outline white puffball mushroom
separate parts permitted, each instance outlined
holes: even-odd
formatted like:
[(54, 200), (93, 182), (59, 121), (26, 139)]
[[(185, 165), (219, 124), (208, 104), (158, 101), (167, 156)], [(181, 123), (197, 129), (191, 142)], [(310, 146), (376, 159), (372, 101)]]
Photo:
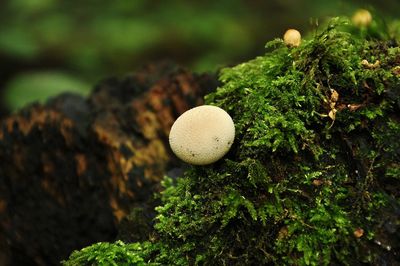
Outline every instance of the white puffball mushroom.
[(367, 27), (371, 24), (372, 20), (372, 16), (370, 12), (368, 10), (362, 9), (360, 9), (356, 11), (353, 16), (352, 19), (353, 24), (358, 27)]
[(301, 41), (301, 35), (299, 31), (295, 29), (288, 29), (285, 33), (283, 37), (284, 42), (286, 45), (296, 47), (300, 45)]
[(233, 121), (229, 114), (219, 107), (208, 105), (203, 105), (191, 109), (185, 112), (174, 122), (169, 135), (169, 142), (172, 150), (181, 160), (194, 165), (206, 165), (217, 161), (223, 157), (229, 150), (234, 141), (235, 133), (235, 129)]

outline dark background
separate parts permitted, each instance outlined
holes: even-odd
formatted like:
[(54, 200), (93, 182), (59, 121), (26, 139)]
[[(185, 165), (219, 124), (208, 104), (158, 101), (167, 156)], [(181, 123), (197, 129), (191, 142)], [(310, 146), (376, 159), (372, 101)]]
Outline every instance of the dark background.
[(377, 1), (373, 0), (365, 1), (358, 0), (348, 1), (334, 0), (326, 1), (308, 0), (263, 0), (204, 0), (200, 1), (166, 0), (151, 1), (145, 0), (123, 1), (96, 0), (86, 1), (26, 0), (9, 0), (0, 2), (0, 114), (15, 110), (29, 102), (38, 100), (42, 101), (50, 96), (67, 90), (85, 94), (101, 79), (114, 75), (121, 76), (147, 63), (163, 60), (171, 60), (195, 71), (215, 71), (221, 67), (238, 63), (263, 53), (264, 45), (268, 40), (281, 36), (286, 29), (293, 27), (305, 32), (311, 29), (310, 18), (324, 20), (329, 16), (350, 15), (358, 8), (366, 8), (377, 14), (390, 18), (395, 17), (400, 9), (400, 1), (394, 0)]

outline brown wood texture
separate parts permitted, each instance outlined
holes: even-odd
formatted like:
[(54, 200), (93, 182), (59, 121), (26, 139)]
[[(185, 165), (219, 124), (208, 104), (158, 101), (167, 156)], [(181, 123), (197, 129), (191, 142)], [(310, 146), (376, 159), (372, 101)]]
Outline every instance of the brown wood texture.
[(58, 96), (43, 105), (35, 104), (25, 108), (17, 113), (3, 118), (0, 124), (0, 241), (0, 263), (14, 265), (53, 265), (66, 258), (71, 251), (99, 241), (111, 241), (115, 239), (119, 222), (129, 213), (132, 205), (148, 201), (159, 188), (159, 181), (168, 170), (180, 165), (168, 147), (168, 134), (173, 121), (184, 111), (202, 103), (203, 96), (218, 85), (214, 76), (193, 74), (172, 64), (165, 63), (146, 67), (122, 79), (110, 78), (100, 83), (88, 98), (67, 94)]

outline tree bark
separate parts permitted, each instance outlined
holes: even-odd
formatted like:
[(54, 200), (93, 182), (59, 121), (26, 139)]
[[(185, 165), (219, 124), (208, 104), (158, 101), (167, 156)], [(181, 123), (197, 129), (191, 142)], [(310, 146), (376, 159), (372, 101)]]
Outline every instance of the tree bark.
[(133, 204), (144, 203), (159, 189), (159, 182), (166, 172), (181, 164), (169, 150), (168, 139), (169, 129), (176, 118), (187, 109), (202, 104), (203, 96), (217, 86), (216, 77), (209, 75), (196, 75), (174, 65), (165, 63), (157, 65), (150, 65), (122, 79), (110, 78), (100, 83), (86, 99), (76, 95), (64, 94), (50, 100), (44, 105), (34, 104), (2, 120), (0, 130), (0, 249), (0, 265), (56, 265), (73, 251), (96, 242), (114, 240), (119, 222), (129, 213)]

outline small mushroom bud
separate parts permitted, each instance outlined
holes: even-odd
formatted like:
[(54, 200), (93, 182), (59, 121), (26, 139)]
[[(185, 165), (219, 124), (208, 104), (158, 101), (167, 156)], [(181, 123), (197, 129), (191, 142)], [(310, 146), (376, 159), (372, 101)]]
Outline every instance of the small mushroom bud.
[(209, 105), (203, 105), (191, 109), (185, 112), (176, 120), (171, 129), (169, 136), (169, 141), (172, 151), (182, 160), (188, 163), (196, 165), (206, 165), (217, 161), (225, 155), (229, 150), (234, 140), (235, 134), (235, 127), (232, 119), (226, 111), (218, 107)]
[(358, 27), (367, 27), (371, 24), (372, 20), (372, 16), (370, 12), (368, 10), (362, 9), (360, 9), (356, 11), (353, 16), (352, 19), (353, 24)]
[(300, 45), (301, 41), (301, 35), (299, 31), (294, 29), (288, 29), (285, 33), (283, 37), (284, 43), (289, 46), (296, 47)]

